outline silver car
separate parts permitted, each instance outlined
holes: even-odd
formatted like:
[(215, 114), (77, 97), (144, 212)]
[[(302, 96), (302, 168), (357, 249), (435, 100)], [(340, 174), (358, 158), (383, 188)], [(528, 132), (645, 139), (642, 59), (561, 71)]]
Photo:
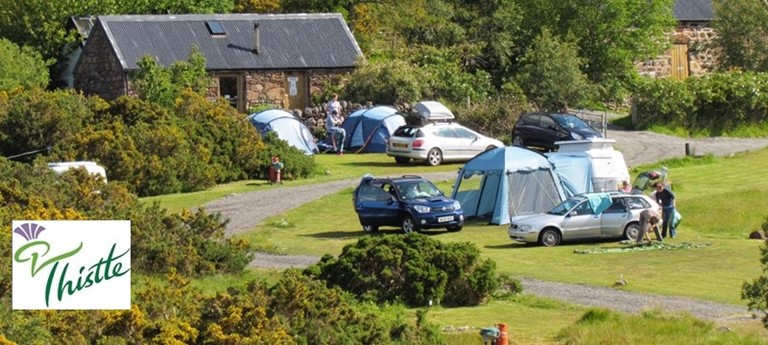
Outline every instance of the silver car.
[(594, 201), (599, 194), (583, 194), (572, 197), (564, 201), (547, 212), (526, 216), (513, 220), (508, 229), (509, 237), (514, 241), (530, 243), (538, 243), (544, 246), (556, 246), (563, 241), (572, 240), (618, 238), (633, 240), (637, 238), (640, 229), (639, 224), (639, 214), (646, 209), (653, 209), (660, 213), (660, 206), (648, 196), (613, 192), (608, 194), (610, 198), (610, 205), (604, 210), (596, 214), (593, 210)]
[(388, 156), (394, 157), (397, 164), (406, 164), (413, 160), (424, 161), (433, 166), (439, 165), (445, 161), (466, 161), (484, 151), (505, 146), (503, 142), (480, 134), (456, 123), (437, 122), (439, 123), (430, 123), (423, 126), (416, 126), (408, 125), (399, 127), (389, 138), (386, 152)]

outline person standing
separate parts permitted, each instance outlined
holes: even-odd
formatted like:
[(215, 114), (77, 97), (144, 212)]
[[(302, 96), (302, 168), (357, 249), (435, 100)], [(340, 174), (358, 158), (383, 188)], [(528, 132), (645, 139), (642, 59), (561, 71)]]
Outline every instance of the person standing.
[(657, 241), (662, 241), (662, 237), (659, 232), (658, 225), (660, 219), (658, 213), (652, 209), (644, 209), (640, 214), (639, 221), (640, 229), (636, 241), (638, 244), (642, 243), (645, 236), (647, 236), (649, 242), (651, 242), (650, 234), (648, 233), (651, 228), (653, 228)]
[(674, 239), (676, 236), (675, 224), (673, 224), (673, 220), (675, 212), (675, 194), (661, 182), (657, 182), (654, 184), (655, 194), (655, 198), (662, 208), (662, 237), (666, 239), (667, 233), (667, 229), (669, 229), (669, 236)]

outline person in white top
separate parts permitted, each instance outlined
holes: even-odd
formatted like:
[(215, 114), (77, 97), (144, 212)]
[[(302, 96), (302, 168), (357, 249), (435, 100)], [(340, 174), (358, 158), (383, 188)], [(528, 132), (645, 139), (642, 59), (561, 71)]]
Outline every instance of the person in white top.
[(338, 94), (334, 93), (332, 95), (332, 99), (326, 103), (326, 112), (327, 114), (331, 114), (335, 111), (334, 110), (340, 114), (342, 113), (342, 108), (340, 103), (338, 100)]
[(341, 127), (343, 123), (344, 119), (341, 115), (341, 106), (337, 99), (338, 95), (334, 93), (332, 101), (329, 101), (326, 107), (328, 111), (326, 117), (325, 124), (327, 132), (331, 136), (333, 148), (338, 155), (343, 155), (344, 142), (346, 137), (346, 133), (345, 129)]

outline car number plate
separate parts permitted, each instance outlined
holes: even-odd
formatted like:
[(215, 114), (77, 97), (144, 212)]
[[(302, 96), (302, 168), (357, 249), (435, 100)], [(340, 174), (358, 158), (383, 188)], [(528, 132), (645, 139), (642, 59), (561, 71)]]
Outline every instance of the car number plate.
[(440, 217), (438, 218), (438, 222), (442, 223), (443, 222), (448, 222), (453, 220), (455, 218), (452, 216), (447, 216), (443, 217)]
[(405, 143), (393, 143), (394, 148), (395, 147), (402, 148), (407, 148), (408, 145)]

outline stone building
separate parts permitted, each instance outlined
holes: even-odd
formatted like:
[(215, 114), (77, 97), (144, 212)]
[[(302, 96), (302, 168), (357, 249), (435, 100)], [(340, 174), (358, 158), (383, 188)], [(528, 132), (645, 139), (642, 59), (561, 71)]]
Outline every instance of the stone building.
[(676, 0), (673, 9), (674, 14), (678, 21), (675, 32), (670, 34), (672, 43), (671, 49), (655, 59), (644, 61), (637, 63), (638, 72), (642, 75), (653, 77), (670, 77), (681, 80), (691, 76), (699, 76), (711, 72), (716, 64), (716, 54), (710, 43), (717, 34), (711, 25), (714, 15), (712, 0)]
[(304, 109), (311, 105), (311, 95), (330, 83), (335, 76), (344, 75), (354, 71), (356, 60), (364, 56), (341, 14), (220, 14), (216, 15), (129, 15), (97, 17), (74, 70), (74, 87), (86, 94), (96, 94), (108, 100), (132, 93), (130, 75), (138, 69), (137, 62), (146, 55), (154, 56), (160, 65), (167, 67), (177, 61), (186, 61), (193, 46), (197, 46), (206, 59), (206, 68), (214, 80), (207, 95), (212, 99), (225, 98), (241, 112), (245, 113), (253, 106), (267, 104), (286, 109)]

